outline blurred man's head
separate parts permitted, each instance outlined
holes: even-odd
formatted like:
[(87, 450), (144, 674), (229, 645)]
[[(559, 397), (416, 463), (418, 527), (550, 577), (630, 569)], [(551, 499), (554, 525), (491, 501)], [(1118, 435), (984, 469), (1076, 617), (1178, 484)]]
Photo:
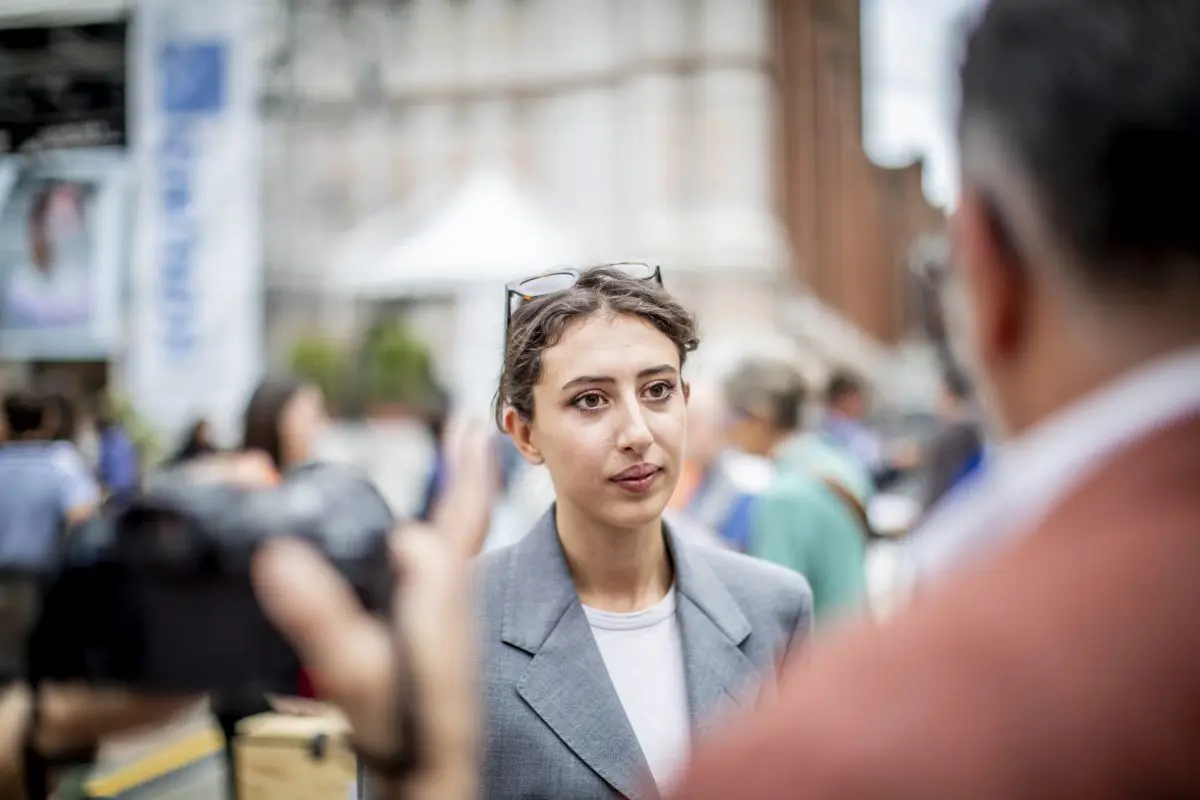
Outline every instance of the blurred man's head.
[(1144, 361), (1200, 342), (1200, 231), (1192, 198), (1200, 181), (1200, 4), (1194, 0), (993, 0), (969, 39), (961, 75), (960, 141), (963, 194), (952, 226), (956, 252), (951, 311), (957, 334), (977, 375), (980, 398), (1003, 434), (1018, 432)]
[(45, 432), (46, 414), (46, 403), (42, 397), (27, 391), (16, 391), (5, 396), (3, 400), (4, 421), (9, 437), (13, 440), (40, 438)]
[(725, 398), (731, 417), (726, 433), (729, 443), (748, 453), (764, 456), (770, 455), (778, 445), (800, 429), (802, 425), (807, 393), (804, 379), (799, 369), (787, 361), (779, 359), (755, 359), (745, 361), (726, 378), (724, 389)]
[(846, 417), (860, 420), (866, 417), (868, 412), (868, 405), (864, 388), (862, 382), (853, 374), (844, 371), (834, 372), (827, 385), (826, 392), (826, 402), (829, 409)]

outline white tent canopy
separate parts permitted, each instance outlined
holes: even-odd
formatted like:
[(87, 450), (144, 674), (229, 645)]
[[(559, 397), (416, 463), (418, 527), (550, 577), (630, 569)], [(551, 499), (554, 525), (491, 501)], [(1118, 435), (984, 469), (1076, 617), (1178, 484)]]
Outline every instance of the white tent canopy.
[(521, 276), (578, 260), (582, 252), (560, 226), (550, 221), (522, 191), (515, 180), (504, 170), (489, 167), (472, 174), (428, 224), (411, 234), (386, 244), (380, 242), (384, 217), (366, 221), (360, 230), (350, 232), (335, 250), (333, 277), (336, 290), (366, 298), (382, 298), (451, 293), (472, 285), (502, 283)]
[(344, 295), (369, 300), (453, 296), (455, 303), (453, 327), (438, 334), (454, 341), (452, 358), (441, 367), (452, 388), (459, 411), (471, 417), (486, 418), (503, 354), (504, 284), (512, 279), (580, 260), (581, 251), (563, 229), (542, 214), (507, 171), (497, 168), (482, 168), (463, 182), (442, 207), (423, 226), (396, 238), (400, 214), (386, 210), (347, 235), (335, 250), (331, 288)]

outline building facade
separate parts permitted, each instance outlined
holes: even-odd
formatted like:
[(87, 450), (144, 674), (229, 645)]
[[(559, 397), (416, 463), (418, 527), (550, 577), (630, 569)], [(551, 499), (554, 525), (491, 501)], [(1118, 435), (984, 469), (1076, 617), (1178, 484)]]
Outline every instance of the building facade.
[[(540, 207), (581, 240), (583, 250), (598, 257), (654, 258), (666, 265), (673, 289), (698, 308), (706, 330), (788, 334), (788, 315), (780, 313), (780, 299), (806, 294), (875, 343), (892, 344), (912, 329), (903, 259), (917, 234), (941, 227), (941, 214), (924, 202), (919, 164), (893, 171), (872, 165), (863, 150), (860, 0), (247, 0), (261, 13), (265, 78), (264, 261), (267, 274), (269, 349), (278, 353), (310, 324), (330, 275), (338, 241), (385, 208), (400, 208), (415, 227), (479, 166), (504, 163)], [(92, 14), (137, 9), (133, 0), (54, 0), (55, 15)], [(44, 16), (48, 4), (22, 0), (4, 13), (11, 23)], [(818, 336), (833, 326), (814, 324)]]
[(916, 312), (907, 264), (910, 248), (921, 235), (943, 229), (943, 213), (929, 205), (922, 191), (922, 163), (892, 170), (872, 164), (863, 149), (861, 10), (859, 0), (775, 0), (773, 14), (778, 72), (778, 126), (780, 209), (794, 251), (793, 270), (802, 283), (877, 340), (893, 344), (912, 334)]
[(597, 257), (653, 257), (668, 266), (673, 288), (698, 307), (708, 329), (779, 328), (779, 290), (808, 291), (875, 339), (892, 344), (909, 331), (904, 256), (914, 236), (941, 224), (921, 193), (921, 165), (893, 171), (874, 166), (862, 151), (861, 15), (858, 0), (279, 0), (264, 26), (270, 39), (266, 192), (268, 277), (285, 340), (289, 308), (298, 324), (310, 317), (304, 298), (325, 281), (332, 248), (342, 235), (385, 207), (405, 203), (418, 219), (479, 164), (502, 162), (510, 167), (542, 206), (576, 234)]

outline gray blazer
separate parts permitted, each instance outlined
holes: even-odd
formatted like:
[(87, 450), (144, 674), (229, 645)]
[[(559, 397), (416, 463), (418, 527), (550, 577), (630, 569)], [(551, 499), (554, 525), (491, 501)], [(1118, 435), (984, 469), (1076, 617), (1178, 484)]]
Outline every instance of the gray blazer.
[[(485, 794), (491, 800), (585, 800), (623, 796), (632, 800), (654, 800), (657, 796), (644, 756), (611, 682), (571, 579), (557, 534), (553, 507), (522, 541), (481, 559), (477, 617), (483, 638), (486, 733)], [(694, 727), (723, 706), (746, 701), (744, 690), (757, 679), (774, 680), (768, 673), (783, 651), (803, 641), (812, 626), (812, 594), (801, 575), (743, 555), (685, 542), (668, 530), (667, 541), (673, 559), (687, 692)]]

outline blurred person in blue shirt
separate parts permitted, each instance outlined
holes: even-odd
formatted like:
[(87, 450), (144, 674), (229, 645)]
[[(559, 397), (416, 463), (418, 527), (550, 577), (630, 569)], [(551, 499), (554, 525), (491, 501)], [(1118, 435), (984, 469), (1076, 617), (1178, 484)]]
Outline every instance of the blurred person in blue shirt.
[(908, 442), (890, 449), (868, 421), (869, 405), (864, 385), (859, 378), (846, 371), (838, 371), (830, 378), (826, 391), (827, 412), (820, 432), (826, 441), (854, 457), (871, 476), (876, 488), (883, 490), (895, 482), (903, 473), (916, 467), (920, 460), (919, 451)]
[(941, 426), (930, 446), (923, 508), (928, 511), (945, 496), (972, 478), (984, 465), (984, 441), (981, 428), (973, 406), (970, 382), (962, 371), (949, 366), (944, 373), (940, 412)]
[(670, 522), (696, 539), (714, 538), (729, 548), (742, 552), (749, 550), (754, 499), (771, 485), (773, 470), (768, 460), (743, 452), (728, 436), (729, 414), (724, 402), (722, 386), (693, 380), (689, 397), (687, 437), (682, 473), (669, 506)]
[(44, 398), (30, 392), (16, 392), (4, 398), (3, 408), (8, 437), (0, 447), (0, 568), (38, 571), (49, 568), (68, 528), (88, 518), (96, 509), (97, 497), (93, 486), (81, 481), (63, 455), (63, 450), (48, 438), (47, 404)]
[(98, 439), (98, 458), (97, 471), (100, 484), (107, 497), (120, 499), (136, 491), (140, 483), (141, 471), (139, 455), (131, 437), (113, 413), (102, 405), (95, 417)]
[(47, 436), (62, 468), (78, 486), (77, 490), (81, 496), (90, 496), (97, 505), (101, 497), (100, 487), (93, 469), (86, 462), (77, 444), (77, 421), (76, 404), (69, 393), (59, 390), (45, 392), (45, 425)]

